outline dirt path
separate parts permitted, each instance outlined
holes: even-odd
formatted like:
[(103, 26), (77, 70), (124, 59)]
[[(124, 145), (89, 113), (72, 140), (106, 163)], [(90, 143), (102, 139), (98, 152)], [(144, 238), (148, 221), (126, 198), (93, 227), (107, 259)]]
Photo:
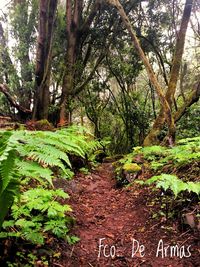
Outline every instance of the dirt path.
[[(112, 164), (108, 163), (103, 163), (96, 171), (89, 175), (80, 175), (67, 185), (67, 190), (71, 196), (70, 203), (74, 210), (74, 215), (76, 219), (76, 223), (72, 232), (81, 239), (76, 245), (70, 247), (63, 245), (63, 257), (58, 266), (82, 267), (91, 266), (98, 266), (102, 267), (107, 266), (134, 266), (132, 267), (141, 266), (172, 266), (176, 267), (181, 266), (200, 266), (200, 259), (197, 255), (196, 247), (191, 248), (191, 256), (188, 258), (184, 257), (181, 259), (177, 255), (172, 258), (166, 257), (162, 258), (161, 250), (156, 258), (156, 254), (159, 240), (163, 239), (164, 245), (165, 246), (174, 241), (180, 248), (183, 241), (186, 256), (187, 254), (187, 248), (190, 242), (194, 242), (187, 233), (180, 237), (174, 232), (169, 232), (161, 228), (161, 225), (150, 220), (149, 209), (146, 205), (146, 200), (148, 196), (148, 191), (133, 191), (125, 189), (119, 189), (115, 188), (115, 181), (113, 178)], [(138, 243), (140, 243), (140, 251), (136, 251), (138, 248)]]

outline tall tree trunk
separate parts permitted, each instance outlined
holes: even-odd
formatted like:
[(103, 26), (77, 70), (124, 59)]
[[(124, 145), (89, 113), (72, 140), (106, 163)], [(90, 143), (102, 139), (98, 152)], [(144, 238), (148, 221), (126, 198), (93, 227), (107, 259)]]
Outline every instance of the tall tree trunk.
[(35, 82), (35, 97), (34, 102), (33, 119), (35, 120), (44, 119), (48, 119), (49, 99), (49, 94), (50, 76), (51, 72), (52, 50), (53, 32), (56, 14), (57, 4), (57, 0), (40, 0), (40, 14), (38, 44), (37, 48), (36, 63), (36, 69), (35, 73), (36, 77)]
[(69, 123), (68, 118), (69, 117), (66, 108), (67, 101), (69, 101), (69, 97), (73, 90), (74, 85), (75, 67), (77, 56), (79, 33), (78, 31), (80, 27), (81, 17), (82, 16), (83, 2), (82, 0), (75, 0), (74, 3), (74, 9), (72, 4), (71, 0), (67, 0), (66, 3), (66, 18), (67, 40), (66, 63), (66, 67), (63, 79), (62, 90), (61, 100), (60, 105), (60, 116), (59, 125), (62, 126)]
[[(166, 94), (165, 96), (167, 101), (168, 102), (171, 109), (172, 109), (173, 100), (175, 96), (175, 93), (179, 76), (182, 58), (184, 50), (185, 38), (188, 25), (191, 13), (193, 2), (193, 0), (186, 0), (183, 14), (180, 29), (178, 33), (178, 36), (176, 44), (174, 56), (170, 75), (170, 78)], [(148, 146), (149, 145), (157, 144), (158, 143), (158, 139), (157, 138), (161, 131), (166, 120), (165, 121), (164, 113), (165, 111), (162, 106), (160, 112), (154, 123), (152, 128), (149, 133), (146, 137), (144, 141), (144, 145)]]
[[(67, 109), (67, 105), (70, 101), (70, 97), (76, 94), (83, 90), (85, 86), (91, 79), (94, 73), (91, 73), (85, 83), (83, 83), (80, 87), (75, 90), (75, 76), (77, 69), (77, 65), (80, 51), (79, 46), (81, 42), (87, 38), (89, 31), (91, 25), (99, 9), (102, 4), (102, 0), (97, 0), (95, 1), (87, 18), (83, 22), (83, 15), (82, 17), (83, 7), (83, 0), (66, 0), (66, 18), (67, 40), (66, 63), (66, 67), (63, 79), (62, 86), (62, 92), (60, 104), (60, 111), (59, 126), (67, 125), (69, 123), (68, 118), (69, 112)], [(101, 60), (97, 60), (97, 64), (100, 64)]]
[(158, 81), (150, 64), (148, 59), (145, 55), (143, 50), (142, 49), (138, 39), (133, 29), (129, 19), (124, 10), (122, 6), (118, 0), (107, 0), (110, 4), (116, 7), (120, 15), (122, 20), (126, 27), (131, 37), (133, 44), (145, 67), (149, 77), (150, 82), (151, 82), (155, 89), (158, 95), (162, 109), (163, 109), (164, 118), (161, 118), (161, 120), (157, 120), (157, 126), (160, 129), (166, 119), (167, 123), (169, 132), (169, 137), (172, 144), (175, 140), (175, 127), (174, 120), (172, 115), (171, 108), (167, 100), (161, 87), (158, 82)]

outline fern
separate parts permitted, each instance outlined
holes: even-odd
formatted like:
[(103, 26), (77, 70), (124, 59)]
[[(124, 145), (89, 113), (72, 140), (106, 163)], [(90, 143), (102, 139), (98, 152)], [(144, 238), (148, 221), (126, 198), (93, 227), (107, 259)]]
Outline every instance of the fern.
[(185, 191), (192, 192), (198, 195), (200, 194), (200, 182), (184, 182), (175, 175), (163, 174), (162, 174), (158, 176), (154, 176), (147, 180), (144, 184), (150, 185), (154, 183), (156, 183), (156, 187), (159, 188), (161, 188), (166, 191), (166, 190), (170, 189), (174, 194), (176, 198), (180, 192)]
[[(18, 160), (17, 163), (17, 171), (19, 172), (19, 176), (24, 178), (25, 181), (29, 181), (31, 179), (35, 179), (41, 183), (39, 184), (45, 185), (45, 181), (47, 181), (52, 187), (53, 185), (52, 180), (53, 174), (52, 170), (51, 170), (48, 168), (44, 168), (36, 162), (28, 161), (22, 161)], [(23, 183), (23, 178), (21, 180)]]
[[(61, 190), (52, 190), (40, 188), (34, 188), (36, 189), (31, 189), (25, 192), (21, 195), (20, 201), (15, 200), (15, 202), (12, 206), (11, 213), (13, 220), (8, 221), (4, 221), (3, 226), (4, 230), (8, 231), (14, 227), (15, 229), (15, 236), (24, 238), (32, 243), (37, 244), (44, 244), (45, 239), (46, 237), (45, 232), (49, 232), (55, 235), (60, 238), (66, 237), (69, 230), (68, 225), (70, 221), (66, 215), (66, 212), (72, 211), (69, 205), (63, 205), (59, 203), (56, 199), (58, 197), (65, 199), (68, 198), (68, 194)], [(8, 234), (4, 232), (0, 233), (0, 237), (8, 237)], [(37, 213), (39, 215), (34, 216), (33, 213)], [(10, 236), (12, 236), (12, 232), (10, 231)]]
[(16, 142), (12, 137), (12, 133), (8, 132), (3, 132), (5, 133), (1, 133), (1, 139), (0, 145), (1, 143), (0, 152), (0, 228), (2, 224), (4, 219), (7, 214), (9, 208), (12, 204), (15, 196), (19, 194), (18, 185), (19, 185), (18, 181), (17, 176), (15, 173), (16, 150)]
[(101, 145), (93, 139), (93, 137), (83, 127), (71, 127), (66, 129), (58, 130), (54, 132), (36, 131), (35, 132), (23, 131), (10, 132), (6, 131), (0, 133), (0, 228), (9, 208), (12, 204), (15, 197), (19, 191), (19, 184), (31, 179), (34, 179), (44, 186), (48, 183), (49, 185), (53, 186), (52, 180), (53, 176), (52, 168), (56, 166), (58, 170), (61, 170), (62, 177), (71, 178), (73, 174), (71, 170), (71, 164), (68, 155), (71, 154), (77, 155), (84, 158), (87, 154), (89, 154)]

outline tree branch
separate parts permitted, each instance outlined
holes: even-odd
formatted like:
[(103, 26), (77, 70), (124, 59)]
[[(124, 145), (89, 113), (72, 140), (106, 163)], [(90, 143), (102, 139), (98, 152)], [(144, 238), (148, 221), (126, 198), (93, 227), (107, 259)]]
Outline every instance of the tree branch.
[(89, 15), (88, 16), (88, 17), (84, 23), (82, 27), (81, 32), (83, 32), (87, 31), (92, 23), (96, 15), (96, 14), (100, 8), (102, 4), (102, 0), (96, 0), (94, 4), (93, 5), (92, 9)]
[(99, 65), (102, 61), (104, 59), (105, 55), (103, 52), (99, 57), (94, 67), (91, 71), (87, 79), (73, 92), (72, 91), (72, 95), (76, 95), (80, 93), (91, 80), (92, 80), (93, 76), (97, 69)]
[(18, 104), (16, 100), (10, 95), (8, 86), (4, 84), (0, 84), (0, 92), (2, 92), (4, 94), (11, 105), (12, 106), (16, 108), (19, 112), (22, 112), (26, 114), (30, 114), (33, 112), (30, 110), (25, 108)]
[(193, 90), (193, 91), (185, 102), (178, 110), (175, 114), (174, 117), (175, 122), (179, 121), (185, 113), (190, 106), (196, 102), (198, 102), (198, 101), (200, 97), (200, 80), (197, 85), (197, 88)]

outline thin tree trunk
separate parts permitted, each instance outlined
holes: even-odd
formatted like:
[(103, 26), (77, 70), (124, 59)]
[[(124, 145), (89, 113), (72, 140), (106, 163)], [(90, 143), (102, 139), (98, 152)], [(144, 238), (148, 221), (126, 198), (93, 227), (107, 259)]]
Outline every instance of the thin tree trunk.
[(174, 143), (175, 139), (175, 126), (174, 121), (171, 110), (170, 105), (169, 105), (167, 100), (161, 87), (158, 82), (158, 81), (150, 64), (148, 59), (145, 55), (143, 50), (142, 49), (138, 39), (133, 29), (129, 19), (124, 10), (122, 6), (118, 0), (107, 0), (110, 4), (115, 6), (117, 9), (120, 15), (122, 20), (126, 27), (130, 35), (135, 48), (139, 55), (145, 67), (148, 74), (149, 79), (154, 87), (158, 95), (164, 114), (165, 117), (160, 119), (161, 120), (157, 120), (157, 124), (156, 127), (160, 129), (163, 124), (164, 120), (166, 119), (168, 127), (169, 133), (170, 142)]
[(183, 14), (179, 32), (178, 33), (178, 37), (176, 43), (175, 52), (174, 56), (171, 70), (170, 74), (170, 78), (168, 88), (166, 93), (166, 97), (170, 107), (172, 107), (173, 101), (173, 100), (175, 93), (179, 76), (181, 66), (182, 58), (184, 52), (185, 38), (188, 25), (190, 18), (193, 2), (193, 0), (186, 0)]
[(187, 72), (187, 65), (185, 62), (182, 67), (181, 65), (180, 83), (180, 93), (182, 97), (184, 102), (186, 101), (186, 98), (185, 98), (183, 85), (185, 76)]
[(200, 97), (200, 82), (198, 82), (196, 89), (194, 89), (192, 93), (190, 95), (185, 101), (184, 103), (178, 110), (174, 115), (175, 122), (179, 121), (185, 113), (190, 106), (195, 103), (198, 102), (198, 101)]
[(149, 83), (150, 88), (151, 92), (152, 107), (153, 109), (154, 118), (155, 120), (157, 116), (156, 112), (155, 103), (155, 94), (154, 89), (151, 83)]
[[(171, 109), (172, 109), (172, 105), (175, 94), (176, 89), (180, 70), (182, 58), (184, 50), (185, 38), (186, 32), (188, 25), (191, 13), (192, 8), (193, 0), (186, 0), (180, 28), (178, 35), (178, 38), (176, 44), (175, 52), (170, 75), (170, 78), (166, 94), (166, 99), (169, 104), (170, 108)], [(150, 145), (159, 143), (157, 138), (161, 131), (166, 120), (165, 121), (164, 113), (165, 111), (162, 106), (161, 109), (157, 118), (154, 123), (152, 128), (149, 133), (146, 137), (143, 144), (147, 146)]]
[(60, 115), (59, 126), (63, 126), (69, 123), (68, 119), (69, 120), (66, 108), (67, 104), (67, 101), (69, 101), (69, 97), (73, 90), (74, 86), (75, 67), (75, 63), (77, 58), (78, 40), (79, 42), (78, 30), (80, 26), (81, 18), (81, 14), (83, 7), (83, 2), (82, 0), (80, 1), (76, 0), (74, 4), (74, 8), (73, 8), (71, 0), (67, 0), (66, 3), (66, 21), (67, 37), (68, 45), (67, 43), (66, 62), (66, 69), (64, 74), (62, 88), (62, 92), (60, 106)]

